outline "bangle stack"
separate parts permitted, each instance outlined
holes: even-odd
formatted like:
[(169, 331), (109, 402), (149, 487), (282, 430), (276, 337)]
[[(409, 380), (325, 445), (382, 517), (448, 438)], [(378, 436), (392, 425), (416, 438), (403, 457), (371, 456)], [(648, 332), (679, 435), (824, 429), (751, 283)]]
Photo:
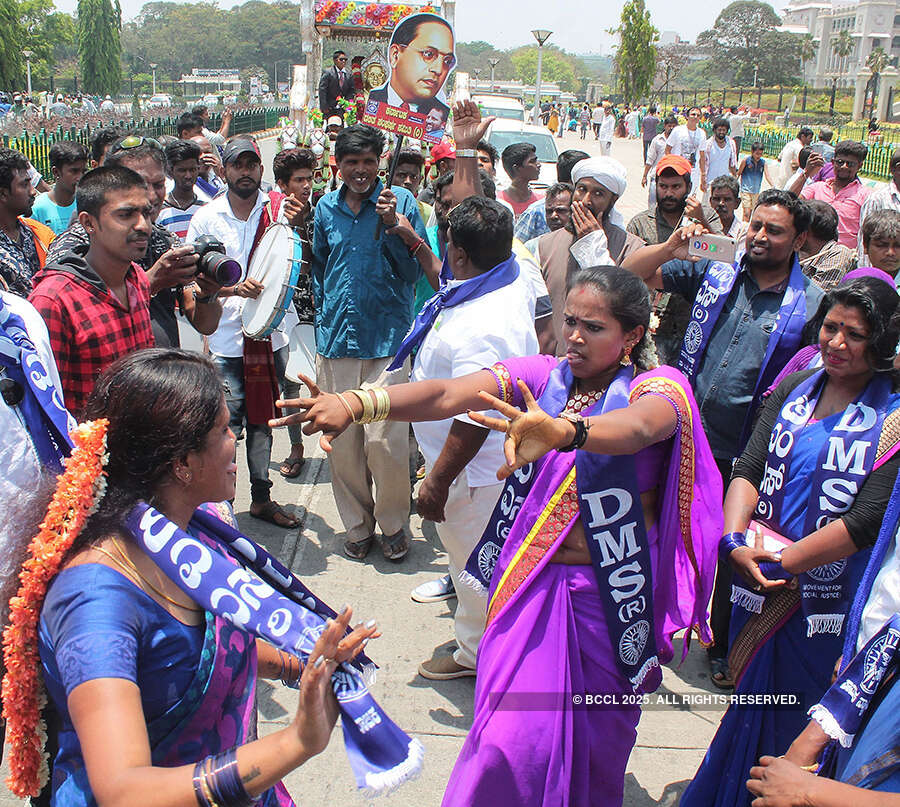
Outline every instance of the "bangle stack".
[[(299, 660), (292, 655), (288, 653), (278, 650), (281, 666), (279, 679), (284, 686), (291, 688), (298, 688), (300, 675), (302, 670)], [(296, 673), (295, 670), (295, 660), (296, 662)]]
[[(374, 387), (363, 389), (348, 390), (361, 401), (363, 411), (360, 417), (353, 416), (354, 422), (363, 425), (386, 420), (389, 414), (391, 405), (387, 389), (382, 387)], [(352, 407), (341, 397), (342, 402), (353, 415)]]
[(731, 552), (738, 548), (746, 547), (745, 534), (742, 532), (732, 532), (725, 535), (720, 539), (719, 548), (719, 554), (723, 559), (727, 559)]
[(239, 774), (235, 748), (220, 754), (208, 757), (196, 763), (193, 774), (193, 783), (194, 793), (199, 807), (250, 807), (255, 800), (248, 794)]
[(761, 574), (769, 580), (791, 580), (794, 576), (784, 569), (779, 558), (779, 561), (759, 561), (758, 566)]
[(413, 256), (425, 243), (425, 239), (420, 237), (417, 242), (414, 246), (408, 249), (410, 256)]

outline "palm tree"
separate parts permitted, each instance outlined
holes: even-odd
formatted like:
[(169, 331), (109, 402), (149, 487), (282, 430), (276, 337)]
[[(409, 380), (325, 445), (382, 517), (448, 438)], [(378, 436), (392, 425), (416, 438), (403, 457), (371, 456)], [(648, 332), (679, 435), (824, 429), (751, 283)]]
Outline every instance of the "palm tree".
[(832, 89), (830, 102), (829, 115), (833, 117), (836, 90), (838, 75), (845, 72), (845, 61), (852, 51), (854, 44), (853, 39), (848, 30), (844, 29), (836, 36), (831, 39), (832, 53), (840, 59), (840, 68), (839, 73), (835, 74), (832, 79)]
[(870, 114), (874, 117), (875, 104), (875, 100), (878, 89), (878, 81), (880, 74), (888, 64), (890, 58), (880, 46), (871, 51), (866, 60), (866, 66), (872, 71), (872, 76), (870, 80), (871, 86), (871, 91), (872, 105)]
[(806, 63), (813, 60), (816, 56), (817, 52), (817, 48), (815, 40), (812, 34), (806, 34), (801, 38), (800, 47), (800, 59), (804, 74)]

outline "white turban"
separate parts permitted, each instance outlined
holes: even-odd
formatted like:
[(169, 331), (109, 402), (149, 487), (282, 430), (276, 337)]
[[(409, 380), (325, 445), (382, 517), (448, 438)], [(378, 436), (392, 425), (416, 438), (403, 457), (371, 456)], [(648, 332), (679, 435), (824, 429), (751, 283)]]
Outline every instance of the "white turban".
[[(572, 181), (574, 185), (584, 178), (591, 178), (612, 192), (620, 199), (627, 186), (627, 173), (625, 167), (618, 161), (608, 156), (600, 156), (581, 160), (576, 163), (572, 170)], [(609, 219), (611, 223), (621, 228), (625, 226), (624, 218), (613, 207), (609, 212)]]

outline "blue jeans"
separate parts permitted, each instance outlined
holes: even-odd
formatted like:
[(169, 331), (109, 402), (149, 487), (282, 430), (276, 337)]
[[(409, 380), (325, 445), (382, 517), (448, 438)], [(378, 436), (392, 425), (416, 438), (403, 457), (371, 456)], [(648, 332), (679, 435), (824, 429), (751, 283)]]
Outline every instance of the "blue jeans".
[[(272, 483), (269, 479), (269, 467), (271, 459), (272, 441), (272, 431), (268, 426), (247, 423), (244, 390), (243, 357), (226, 357), (213, 354), (211, 358), (222, 376), (224, 393), (230, 416), (229, 424), (237, 439), (243, 439), (246, 426), (247, 452), (247, 459), (251, 488), (251, 500), (255, 503), (269, 502)], [(287, 347), (274, 352), (277, 378), (282, 378), (288, 355)]]

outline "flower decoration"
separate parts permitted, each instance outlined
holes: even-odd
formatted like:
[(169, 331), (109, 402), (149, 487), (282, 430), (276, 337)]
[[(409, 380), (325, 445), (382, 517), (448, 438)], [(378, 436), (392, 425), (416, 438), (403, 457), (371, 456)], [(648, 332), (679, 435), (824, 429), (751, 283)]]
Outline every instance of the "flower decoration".
[(366, 3), (353, 0), (316, 0), (316, 23), (330, 26), (369, 27), (392, 30), (401, 19), (415, 13), (435, 13), (435, 8), (431, 3), (421, 6), (402, 3)]
[(3, 716), (7, 722), (7, 756), (10, 772), (6, 782), (10, 790), (19, 797), (37, 796), (49, 777), (48, 759), (44, 749), (47, 728), (39, 717), (46, 700), (40, 676), (41, 664), (38, 649), (38, 621), (48, 585), (59, 570), (66, 554), (88, 518), (98, 507), (106, 488), (105, 472), (107, 419), (80, 424), (71, 434), (75, 446), (70, 456), (64, 460), (65, 470), (58, 478), (56, 489), (38, 533), (29, 546), (28, 556), (20, 571), (18, 592), (10, 601), (9, 621), (3, 632), (3, 648), (6, 671), (2, 682)]

